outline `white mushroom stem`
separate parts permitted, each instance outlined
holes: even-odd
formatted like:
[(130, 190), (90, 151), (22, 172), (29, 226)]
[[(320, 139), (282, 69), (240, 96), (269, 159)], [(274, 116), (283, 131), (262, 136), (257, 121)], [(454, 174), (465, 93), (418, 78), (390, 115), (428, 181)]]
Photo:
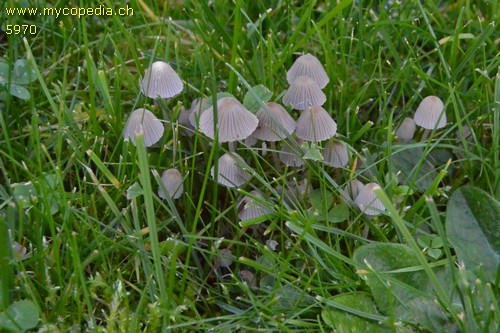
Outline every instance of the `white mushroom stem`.
[(236, 146), (234, 141), (229, 141), (228, 143), (228, 147), (230, 152), (236, 152)]
[(273, 164), (277, 172), (280, 173), (282, 169), (281, 168), (281, 164), (277, 153), (275, 141), (271, 141), (270, 144), (272, 160), (273, 160)]
[(429, 136), (430, 130), (426, 129), (425, 129), (423, 134), (421, 138), (421, 141), (425, 141), (427, 140)]

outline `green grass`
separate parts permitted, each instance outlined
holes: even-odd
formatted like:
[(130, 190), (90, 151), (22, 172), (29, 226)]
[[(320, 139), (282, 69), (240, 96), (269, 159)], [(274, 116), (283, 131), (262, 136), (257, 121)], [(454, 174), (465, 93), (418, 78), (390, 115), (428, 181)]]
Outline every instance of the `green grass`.
[[(420, 262), (417, 268), (429, 276), (434, 289), (423, 292), (434, 298), (461, 332), (492, 332), (498, 319), (499, 281), (473, 288), (467, 282), (471, 273), (455, 270), (453, 284), (465, 314), (480, 313), (477, 320), (461, 320), (461, 311), (448, 299), (432, 269), (447, 264), (453, 268), (457, 259), (443, 229), (448, 198), (461, 185), (476, 186), (500, 201), (500, 90), (497, 19), (498, 5), (493, 1), (428, 4), (409, 2), (400, 7), (387, 1), (303, 1), (244, 1), (131, 1), (134, 15), (119, 17), (7, 17), (3, 9), (18, 2), (2, 1), (2, 24), (35, 24), (38, 29), (37, 35), (0, 35), (0, 56), (10, 67), (19, 59), (25, 59), (33, 66), (33, 82), (25, 85), (32, 97), (27, 101), (11, 96), (0, 82), (0, 261), (11, 269), (0, 272), (0, 311), (16, 300), (29, 299), (40, 309), (39, 328), (52, 332), (81, 331), (115, 332), (202, 331), (331, 331), (321, 312), (331, 307), (373, 321), (385, 321), (392, 331), (401, 331), (393, 313), (373, 314), (340, 304), (331, 297), (355, 291), (370, 291), (359, 271), (368, 269), (353, 261), (353, 253), (362, 245), (374, 242), (408, 244)], [(276, 168), (269, 153), (263, 157), (259, 148), (237, 143), (237, 151), (254, 173), (251, 181), (237, 191), (217, 184), (210, 175), (210, 169), (229, 148), (226, 144), (214, 145), (200, 132), (189, 138), (177, 121), (182, 108), (190, 109), (192, 99), (227, 91), (242, 101), (249, 86), (262, 84), (274, 93), (271, 100), (279, 102), (288, 85), (285, 74), (299, 53), (312, 53), (320, 59), (329, 75), (324, 108), (330, 112), (352, 154), (348, 167), (336, 170), (309, 159), (303, 168)], [(378, 182), (389, 213), (370, 219), (349, 203), (348, 217), (339, 223), (317, 220), (309, 194), (314, 190), (333, 197), (327, 208), (345, 202), (338, 190), (355, 176), (365, 183)], [(396, 141), (393, 134), (405, 117), (411, 116), (426, 95), (438, 95), (445, 103), (448, 120), (446, 128), (431, 132), (429, 141), (420, 141), (422, 130), (417, 131), (416, 140), (406, 146)], [(186, 83), (183, 92), (173, 99), (156, 102), (140, 94), (139, 79), (153, 60), (167, 60)], [(147, 148), (124, 141), (122, 132), (129, 113), (140, 106), (150, 109), (167, 125), (165, 134), (157, 147)], [(426, 191), (402, 192), (394, 177), (398, 169), (395, 153), (419, 147), (423, 155), (407, 177), (415, 187), (428, 159), (434, 160), (435, 172)], [(268, 219), (239, 224), (236, 203), (254, 188), (266, 195), (264, 203), (275, 211)], [(182, 172), (185, 192), (178, 201), (162, 200), (157, 196), (159, 175), (172, 166)], [(423, 234), (440, 236), (444, 241), (441, 258), (431, 259), (415, 240)], [(277, 187), (288, 189), (291, 181), (300, 182), (305, 178), (311, 186), (305, 195), (293, 201)], [(32, 256), (17, 261), (2, 236), (24, 245)], [(214, 266), (221, 249), (231, 249), (233, 263), (228, 269)], [(245, 283), (240, 277), (241, 271), (252, 271), (255, 283)], [(25, 1), (21, 4), (41, 8), (48, 6), (44, 1)], [(278, 241), (277, 251), (271, 251), (265, 244), (268, 239)], [(472, 130), (471, 142), (463, 137), (463, 125)], [(100, 6), (98, 1), (87, 1), (85, 7)], [(493, 307), (489, 316), (480, 311), (488, 306)], [(117, 8), (116, 2), (104, 1), (105, 6)], [(31, 197), (19, 196), (31, 189)], [(407, 324), (415, 332), (424, 329)], [(56, 7), (66, 6), (60, 2), (51, 2)]]

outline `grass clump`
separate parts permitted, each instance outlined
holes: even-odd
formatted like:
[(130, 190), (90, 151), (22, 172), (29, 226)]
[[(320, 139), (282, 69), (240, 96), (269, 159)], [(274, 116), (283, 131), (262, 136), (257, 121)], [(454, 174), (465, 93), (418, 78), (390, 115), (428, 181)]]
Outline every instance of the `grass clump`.
[[(0, 299), (0, 327), (13, 330), (69, 331), (273, 331), (431, 331), (496, 332), (500, 316), (498, 305), (499, 273), (493, 270), (500, 256), (498, 206), (500, 201), (498, 43), (495, 27), (498, 9), (494, 2), (422, 4), (387, 1), (292, 2), (234, 1), (229, 5), (224, 2), (132, 2), (133, 16), (11, 16), (2, 8), (2, 24), (34, 24), (38, 30), (37, 35), (0, 35), (0, 257), (2, 265)], [(205, 107), (217, 106), (217, 99), (232, 96), (256, 113), (269, 102), (281, 103), (289, 84), (285, 75), (298, 56), (309, 53), (319, 58), (330, 81), (323, 89), (327, 101), (322, 106), (337, 125), (335, 141), (303, 143), (287, 131), (284, 141), (218, 143), (217, 130), (211, 140), (183, 119), (194, 100), (206, 98)], [(411, 118), (421, 101), (432, 94), (444, 102), (447, 126), (426, 132), (418, 127), (413, 139), (401, 141), (394, 134), (407, 116)], [(184, 90), (171, 99), (154, 99), (141, 94), (140, 83), (148, 66), (159, 60), (168, 62), (184, 82)], [(145, 148), (145, 135), (138, 135), (133, 143), (123, 138), (124, 125), (134, 109), (147, 108), (161, 120), (166, 130), (157, 143)], [(227, 153), (242, 156), (234, 163), (245, 174), (243, 185), (228, 189), (211, 177), (225, 168), (218, 160)], [(345, 188), (356, 180), (371, 186), (384, 207), (358, 208), (356, 195)], [(184, 192), (177, 200), (168, 196), (160, 175), (173, 167), (181, 173)], [(348, 164), (337, 169), (322, 161), (325, 146), (338, 141), (347, 152)], [(488, 246), (490, 262), (457, 250), (465, 245), (460, 229), (449, 225), (474, 225), (463, 231), (478, 254)], [(4, 1), (3, 7), (64, 7), (62, 3)], [(21, 327), (7, 315), (20, 306), (35, 324)], [(255, 205), (262, 214), (240, 222), (241, 212)], [(281, 149), (298, 159), (289, 167), (280, 161)], [(116, 3), (89, 1), (84, 6), (118, 8)], [(296, 121), (302, 111), (285, 108)]]

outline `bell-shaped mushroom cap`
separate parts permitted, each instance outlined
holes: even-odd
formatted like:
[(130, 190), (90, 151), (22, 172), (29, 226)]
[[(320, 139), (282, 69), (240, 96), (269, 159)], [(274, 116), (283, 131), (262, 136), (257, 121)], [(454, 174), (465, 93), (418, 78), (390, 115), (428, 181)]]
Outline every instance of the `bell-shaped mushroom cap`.
[(264, 205), (264, 204), (261, 202), (265, 200), (263, 196), (258, 191), (254, 190), (248, 193), (252, 196), (246, 196), (241, 199), (237, 206), (238, 212), (238, 216), (240, 219), (240, 221), (244, 221), (258, 218), (272, 213), (272, 210)]
[(310, 54), (306, 54), (297, 58), (293, 65), (287, 73), (287, 80), (289, 84), (292, 84), (298, 77), (302, 76), (306, 76), (311, 78), (316, 81), (319, 87), (322, 89), (328, 84), (329, 80), (328, 76), (325, 70), (319, 60), (314, 56)]
[(431, 130), (435, 128), (438, 129), (446, 126), (447, 120), (443, 102), (439, 97), (433, 96), (426, 96), (422, 101), (418, 107), (415, 113), (414, 118), (415, 123), (425, 129)]
[(153, 113), (148, 110), (140, 108), (132, 112), (125, 126), (124, 133), (124, 138), (131, 141), (136, 146), (136, 134), (144, 134), (144, 143), (146, 147), (151, 146), (160, 140), (163, 135), (164, 131), (164, 126), (160, 121)]
[[(257, 117), (245, 108), (239, 101), (232, 97), (223, 97), (218, 100), (217, 105), (217, 118), (218, 138), (219, 142), (232, 142), (245, 139), (254, 132), (258, 125), (258, 121)], [(201, 115), (199, 121), (199, 130), (213, 140), (215, 136), (214, 121), (214, 111), (213, 106), (204, 111)]]
[(159, 189), (158, 196), (163, 199), (170, 197), (173, 199), (178, 199), (183, 193), (182, 174), (176, 169), (172, 168), (167, 170), (163, 172), (161, 179), (168, 193), (164, 193), (161, 188)]
[(341, 193), (344, 198), (349, 198), (354, 201), (365, 185), (357, 179), (352, 179), (346, 184)]
[(232, 265), (233, 261), (232, 256), (233, 258), (232, 252), (231, 250), (226, 248), (227, 249), (220, 249), (217, 257), (215, 260), (215, 265), (220, 268), (226, 268)]
[(409, 141), (413, 139), (415, 131), (416, 131), (416, 126), (415, 122), (412, 118), (406, 117), (403, 121), (401, 125), (396, 132), (396, 136), (398, 140), (403, 141)]
[(146, 70), (143, 78), (140, 83), (140, 88), (142, 93), (150, 98), (154, 98), (158, 97), (163, 98), (170, 98), (175, 96), (183, 90), (183, 84), (179, 76), (168, 63), (161, 61), (156, 61)]
[(336, 133), (337, 125), (330, 115), (320, 106), (312, 106), (302, 113), (297, 121), (297, 125), (295, 133), (296, 136), (304, 141), (317, 142), (323, 141), (332, 138)]
[(272, 142), (283, 140), (288, 135), (292, 134), (296, 126), (296, 122), (282, 106), (273, 102), (267, 104), (267, 110), (261, 108), (256, 115), (259, 121), (259, 124), (253, 135), (260, 140)]
[[(250, 179), (250, 175), (240, 167), (239, 163), (244, 163), (242, 157), (236, 153), (227, 153), (220, 157), (218, 161), (218, 171), (217, 182), (224, 186), (231, 188), (237, 187), (242, 185)], [(211, 169), (211, 175), (215, 180), (215, 165)]]
[(293, 81), (285, 94), (283, 98), (283, 103), (287, 106), (289, 106), (297, 110), (305, 110), (312, 106), (319, 106), (323, 105), (326, 101), (326, 95), (322, 91), (316, 81), (309, 77), (305, 76), (300, 76)]
[[(299, 155), (289, 144), (283, 144), (282, 147), (281, 151), (279, 153), (279, 159), (286, 165), (290, 167), (301, 167), (304, 163), (302, 157), (304, 153), (301, 147)], [(303, 142), (299, 139), (296, 139), (298, 145), (301, 146)]]
[(196, 128), (198, 119), (202, 113), (206, 108), (206, 107), (209, 102), (209, 98), (205, 97), (206, 98), (200, 98), (202, 99), (197, 98), (193, 101), (190, 110), (189, 121), (194, 128)]
[(346, 166), (348, 162), (349, 158), (347, 149), (347, 145), (344, 142), (330, 141), (325, 145), (323, 152), (324, 164), (331, 166), (335, 168), (341, 168)]
[(379, 185), (375, 183), (369, 183), (364, 186), (356, 197), (355, 202), (359, 208), (364, 214), (373, 216), (378, 215), (385, 210), (385, 206), (382, 203), (376, 196), (374, 192), (375, 189), (380, 189)]

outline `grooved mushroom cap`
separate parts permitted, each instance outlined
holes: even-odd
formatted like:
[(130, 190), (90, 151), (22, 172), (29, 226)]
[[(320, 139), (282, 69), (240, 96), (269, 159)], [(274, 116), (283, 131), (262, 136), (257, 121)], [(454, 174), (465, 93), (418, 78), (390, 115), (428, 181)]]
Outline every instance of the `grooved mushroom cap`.
[(206, 98), (200, 98), (202, 99), (197, 98), (193, 101), (190, 109), (189, 120), (190, 124), (195, 128), (197, 127), (197, 120), (205, 109), (209, 101), (209, 98), (205, 97)]
[[(288, 144), (283, 144), (282, 147), (281, 151), (279, 153), (279, 158), (281, 162), (282, 162), (286, 165), (292, 167), (301, 167), (304, 163), (301, 157), (305, 154), (300, 146), (300, 155), (297, 155), (297, 154), (292, 147)], [(301, 146), (303, 143), (301, 139), (296, 139), (298, 145)]]
[(398, 140), (403, 141), (408, 141), (413, 139), (415, 131), (416, 131), (416, 126), (415, 122), (412, 118), (406, 117), (403, 121), (401, 125), (396, 132), (396, 136)]
[(305, 76), (300, 76), (295, 79), (291, 84), (289, 88), (285, 94), (283, 98), (283, 103), (287, 106), (289, 106), (297, 110), (305, 110), (312, 106), (319, 106), (323, 105), (326, 101), (326, 95), (322, 91), (316, 81), (309, 77)]
[(171, 168), (163, 172), (161, 179), (168, 193), (164, 193), (160, 187), (158, 194), (159, 197), (163, 199), (170, 197), (173, 199), (178, 199), (183, 193), (182, 174), (176, 169)]
[(140, 108), (132, 112), (125, 126), (124, 133), (124, 138), (131, 141), (136, 146), (136, 134), (144, 134), (144, 143), (146, 147), (151, 146), (160, 140), (163, 135), (164, 131), (164, 126), (160, 121), (153, 113), (148, 110)]
[(287, 80), (289, 84), (292, 84), (298, 77), (302, 76), (306, 76), (311, 78), (316, 81), (319, 87), (322, 89), (328, 84), (329, 80), (328, 76), (320, 61), (314, 56), (310, 54), (306, 54), (297, 58), (293, 65), (287, 73)]
[(330, 141), (325, 145), (323, 153), (324, 164), (337, 168), (341, 168), (346, 166), (349, 160), (347, 148), (346, 144), (344, 142)]
[(302, 113), (297, 121), (297, 125), (295, 133), (296, 136), (304, 141), (317, 142), (323, 141), (332, 138), (336, 133), (337, 125), (330, 115), (320, 106), (312, 106)]
[[(217, 118), (218, 138), (219, 142), (232, 142), (245, 139), (254, 132), (258, 125), (258, 120), (256, 116), (249, 111), (238, 101), (232, 97), (223, 97), (218, 100), (217, 105)], [(202, 112), (199, 121), (199, 130), (211, 139), (214, 139), (214, 111), (213, 106)]]
[[(218, 163), (218, 171), (217, 182), (224, 186), (231, 188), (237, 187), (242, 185), (250, 179), (250, 175), (240, 167), (239, 163), (244, 163), (242, 157), (236, 153), (227, 153), (219, 158)], [(211, 175), (215, 180), (215, 165), (211, 169)]]
[(379, 185), (375, 183), (369, 183), (364, 186), (356, 197), (355, 202), (356, 204), (363, 213), (371, 216), (380, 215), (381, 212), (385, 210), (385, 206), (382, 203), (376, 196), (374, 192), (375, 189), (380, 189)]
[(246, 196), (242, 199), (240, 201), (237, 206), (238, 212), (238, 216), (240, 219), (240, 221), (244, 221), (253, 219), (261, 217), (270, 214), (272, 211), (261, 202), (258, 201), (265, 201), (263, 196), (258, 191), (254, 190), (248, 193), (252, 196)]
[(341, 193), (344, 198), (349, 198), (354, 201), (365, 185), (357, 179), (353, 179), (347, 183), (343, 189)]
[(416, 124), (426, 129), (431, 130), (435, 128), (437, 129), (445, 127), (447, 122), (446, 115), (444, 108), (444, 104), (440, 98), (435, 96), (426, 96), (422, 101), (418, 107), (415, 113), (414, 118)]
[(146, 70), (143, 78), (140, 83), (140, 89), (143, 94), (151, 98), (161, 97), (162, 98), (170, 98), (176, 96), (183, 90), (183, 84), (179, 76), (168, 63), (161, 61), (156, 61)]
[(267, 104), (267, 110), (261, 108), (256, 115), (259, 121), (259, 124), (253, 135), (260, 140), (272, 142), (283, 140), (288, 135), (292, 134), (296, 127), (296, 122), (282, 106), (276, 103), (271, 102)]

